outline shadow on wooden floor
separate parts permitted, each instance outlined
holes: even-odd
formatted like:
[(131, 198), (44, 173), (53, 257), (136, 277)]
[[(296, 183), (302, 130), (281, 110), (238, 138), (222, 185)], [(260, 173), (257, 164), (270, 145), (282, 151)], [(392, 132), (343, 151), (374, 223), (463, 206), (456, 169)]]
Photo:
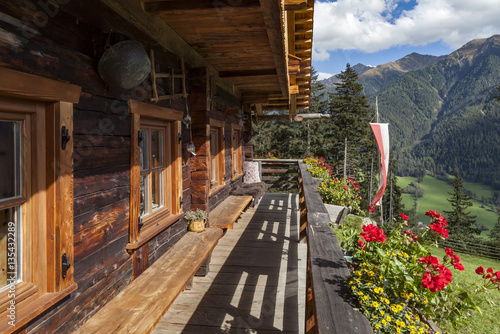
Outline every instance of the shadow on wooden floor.
[(193, 289), (182, 293), (152, 333), (161, 334), (181, 333), (188, 334), (215, 333), (303, 333), (304, 321), (306, 245), (298, 243), (298, 194), (266, 194), (257, 208), (250, 208), (240, 217), (233, 230), (229, 230), (214, 250), (209, 275), (195, 278)]

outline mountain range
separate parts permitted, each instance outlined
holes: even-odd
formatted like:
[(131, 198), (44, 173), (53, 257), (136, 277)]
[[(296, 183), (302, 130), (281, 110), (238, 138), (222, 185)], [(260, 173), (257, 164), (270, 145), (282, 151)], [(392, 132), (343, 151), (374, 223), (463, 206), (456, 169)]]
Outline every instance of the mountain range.
[[(427, 171), (435, 174), (460, 172), (466, 180), (484, 183), (500, 190), (500, 102), (494, 99), (495, 94), (500, 94), (495, 88), (500, 86), (500, 34), (489, 38), (474, 40), (448, 55), (439, 57), (413, 53), (397, 61), (374, 67), (370, 67), (360, 64), (353, 66), (359, 76), (359, 81), (363, 84), (366, 94), (372, 102), (378, 97), (379, 110), (383, 120), (390, 123), (391, 143), (398, 159), (398, 172), (402, 175), (413, 175)], [(329, 91), (333, 90), (335, 79), (329, 78), (322, 81)]]

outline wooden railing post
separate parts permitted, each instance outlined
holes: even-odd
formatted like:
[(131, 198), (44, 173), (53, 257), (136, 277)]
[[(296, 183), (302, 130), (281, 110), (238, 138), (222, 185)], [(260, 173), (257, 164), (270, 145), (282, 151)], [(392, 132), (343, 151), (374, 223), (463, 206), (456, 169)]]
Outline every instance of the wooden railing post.
[(308, 247), (307, 254), (306, 298), (305, 323), (305, 333), (310, 334), (316, 333), (327, 334), (373, 334), (372, 329), (368, 320), (363, 314), (353, 308), (349, 300), (350, 292), (345, 282), (350, 273), (336, 236), (330, 228), (330, 217), (326, 208), (323, 203), (316, 186), (305, 164), (299, 160), (299, 180), (300, 188), (299, 192), (301, 213), (301, 236), (303, 222)]

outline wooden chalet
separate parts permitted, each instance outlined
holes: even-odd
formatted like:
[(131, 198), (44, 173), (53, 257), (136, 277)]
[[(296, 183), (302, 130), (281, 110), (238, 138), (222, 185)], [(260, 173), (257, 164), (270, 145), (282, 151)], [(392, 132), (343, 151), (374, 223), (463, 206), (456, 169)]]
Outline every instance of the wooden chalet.
[[(0, 0), (0, 222), (0, 332), (39, 333), (138, 333), (149, 332), (209, 255), (222, 235), (222, 230), (212, 227), (199, 234), (187, 233), (183, 213), (189, 210), (202, 209), (211, 212), (224, 205), (226, 212), (236, 212), (235, 219), (252, 198), (242, 201), (228, 200), (231, 190), (243, 180), (242, 162), (252, 158), (251, 114), (262, 115), (263, 110), (288, 110), (290, 117), (309, 106), (314, 0)], [(128, 67), (123, 62), (132, 52), (123, 51), (106, 63), (102, 59), (123, 44), (144, 47), (141, 60), (149, 67), (143, 80), (130, 87), (124, 73), (135, 71), (139, 66)], [(128, 327), (114, 322), (125, 319)]]

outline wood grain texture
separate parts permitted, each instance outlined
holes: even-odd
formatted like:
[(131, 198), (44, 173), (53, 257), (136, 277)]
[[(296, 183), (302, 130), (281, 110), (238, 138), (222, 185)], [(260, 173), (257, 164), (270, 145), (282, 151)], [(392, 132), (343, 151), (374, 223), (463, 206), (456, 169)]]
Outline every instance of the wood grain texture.
[(101, 333), (149, 333), (154, 327), (203, 262), (213, 249), (222, 235), (222, 230), (210, 228), (201, 233), (188, 233), (167, 252), (104, 307), (80, 328), (75, 332), (80, 334)]
[(368, 320), (363, 314), (355, 310), (349, 301), (350, 292), (344, 281), (350, 274), (336, 236), (329, 227), (330, 218), (311, 176), (303, 162), (299, 161), (299, 166), (302, 179), (302, 184), (307, 212), (307, 232), (308, 258), (310, 269), (310, 285), (314, 306), (314, 325), (309, 332), (327, 334), (350, 334), (373, 333), (372, 329)]
[(0, 67), (0, 76), (2, 79), (0, 82), (0, 92), (9, 95), (20, 95), (36, 99), (47, 101), (62, 101), (72, 103), (78, 103), (81, 91), (81, 87), (50, 79), (45, 78)]
[(222, 229), (233, 228), (234, 223), (238, 218), (243, 211), (248, 205), (252, 201), (253, 197), (251, 196), (229, 196), (220, 204), (212, 211), (209, 214), (209, 223), (211, 227), (216, 227)]

